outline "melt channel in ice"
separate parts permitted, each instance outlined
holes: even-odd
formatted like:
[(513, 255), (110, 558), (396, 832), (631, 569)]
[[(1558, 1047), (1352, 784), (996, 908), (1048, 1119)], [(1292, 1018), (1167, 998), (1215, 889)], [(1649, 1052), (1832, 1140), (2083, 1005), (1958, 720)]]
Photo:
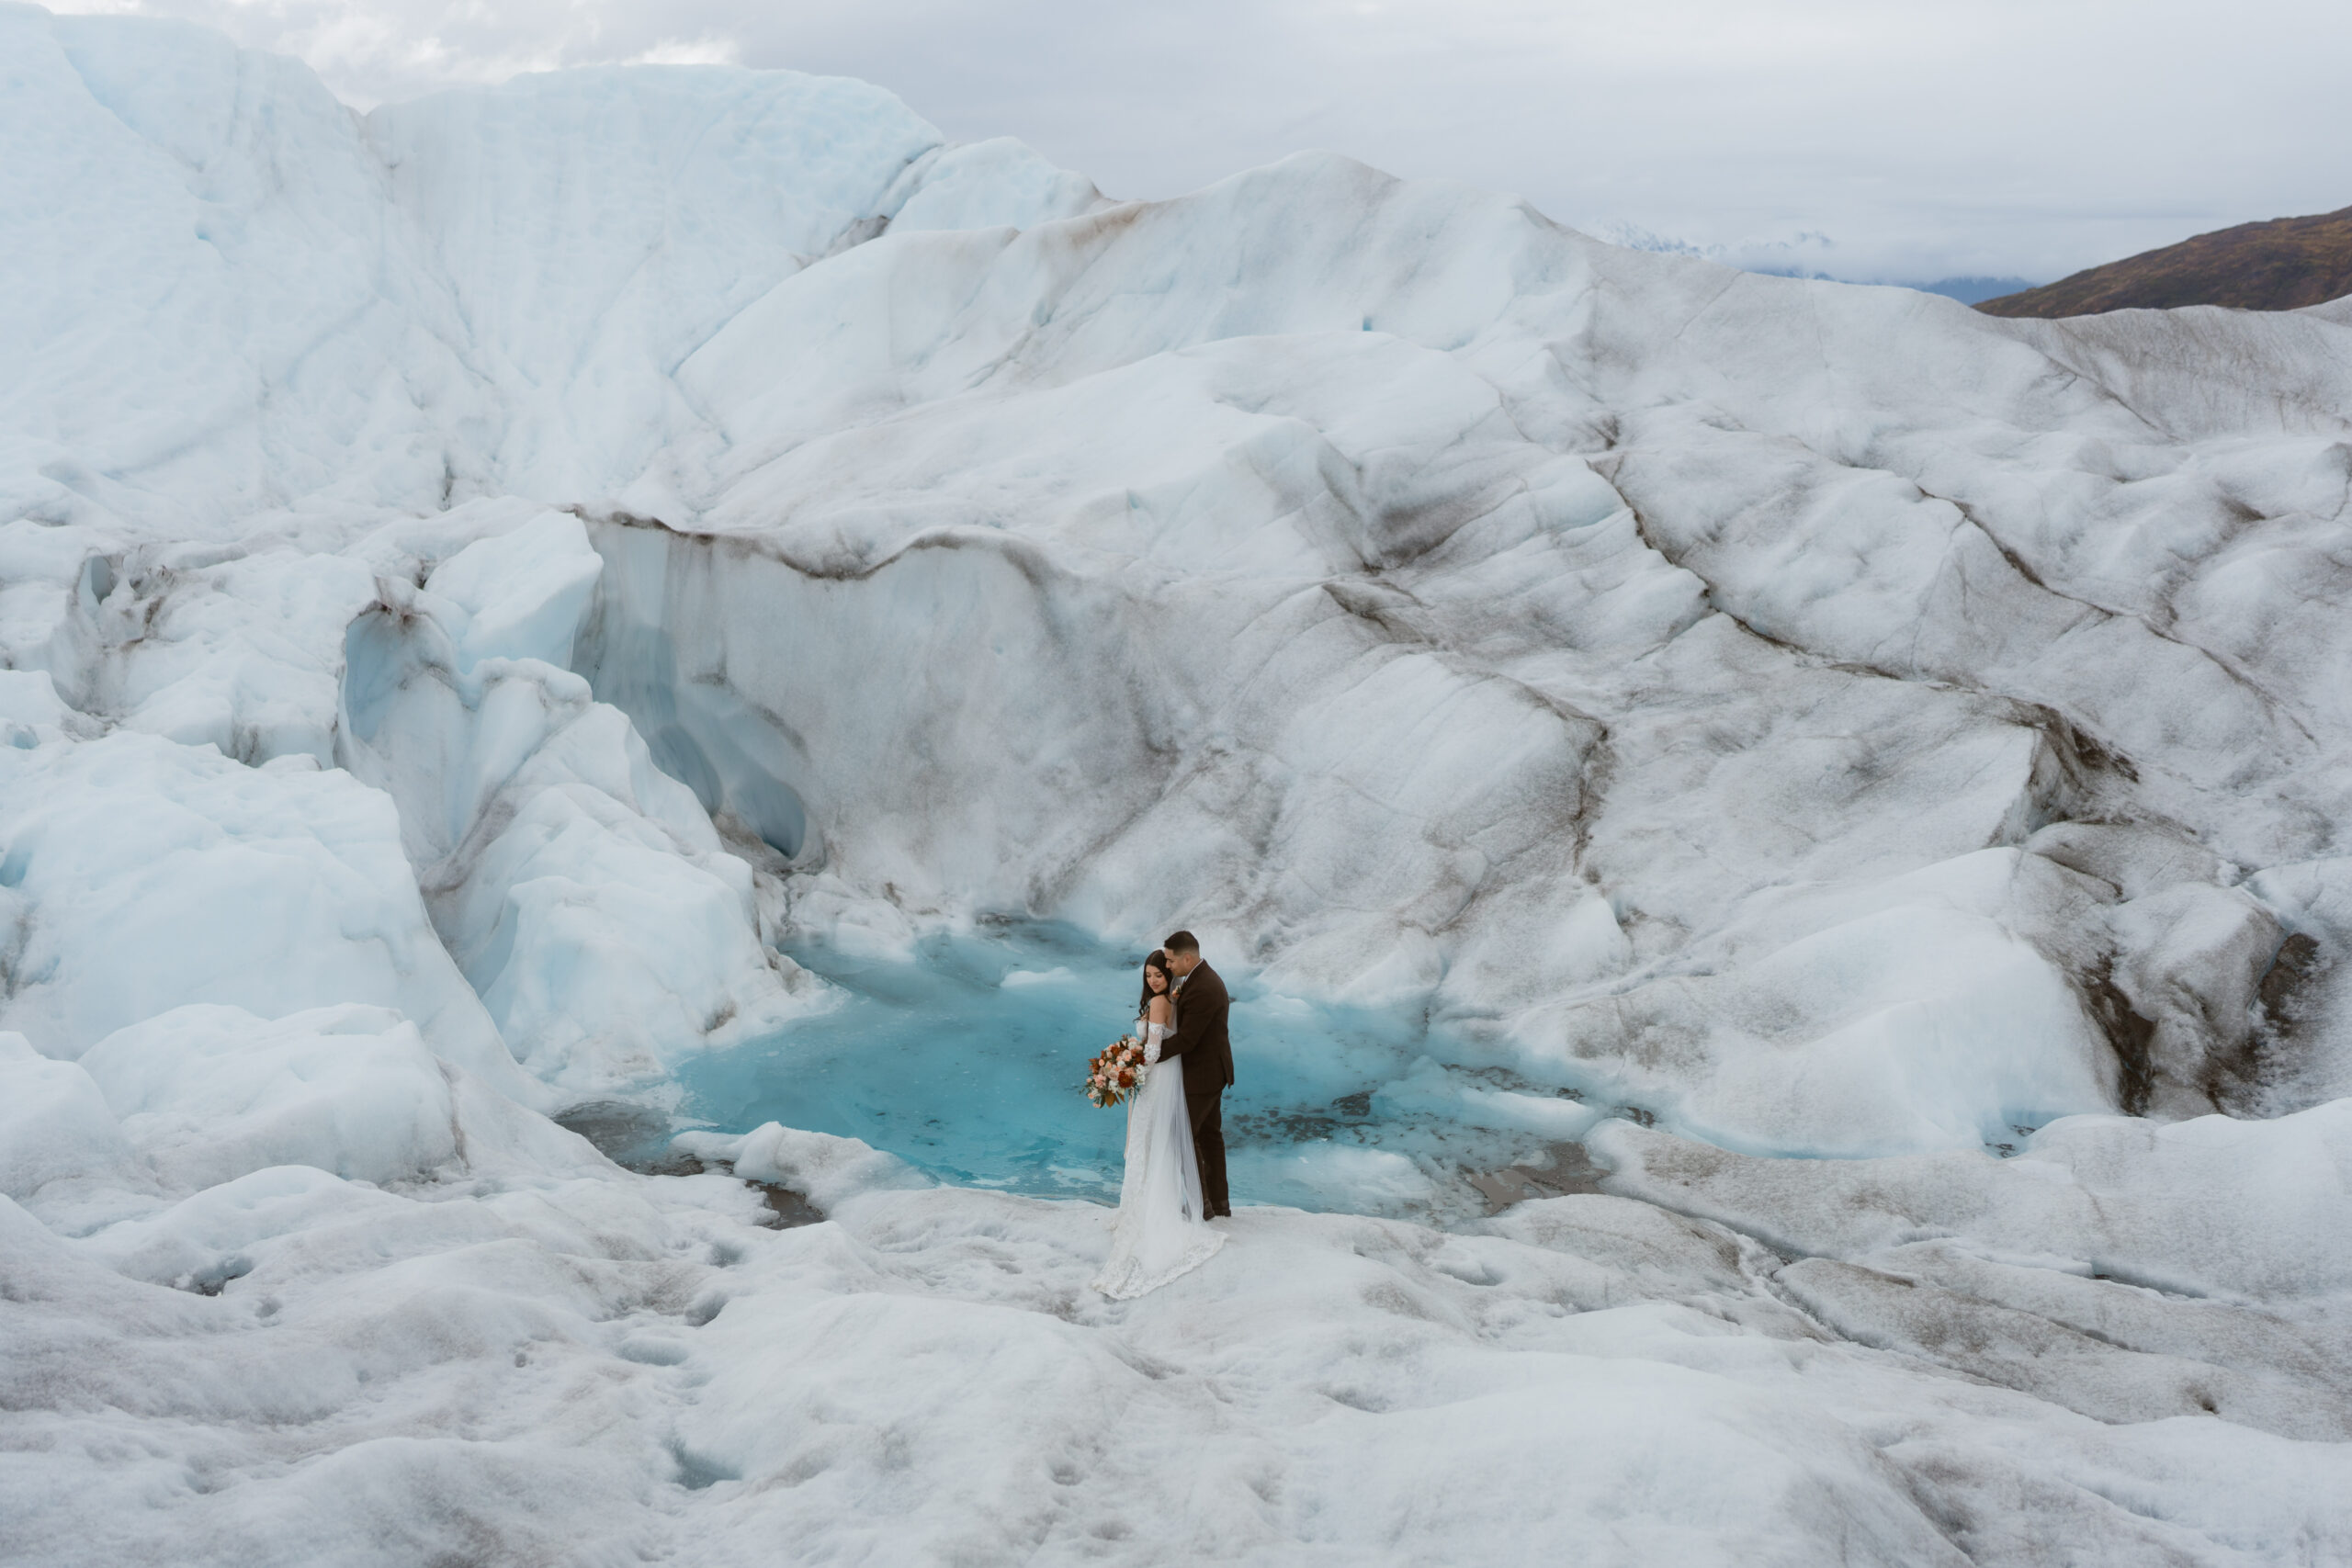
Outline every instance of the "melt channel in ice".
[[(548, 73), (353, 115), (302, 67), (176, 23), (0, 11), (0, 1556), (40, 1563), (731, 1561), (1043, 1562), (2321, 1564), (2352, 1558), (2347, 1314), (2352, 857), (2346, 855), (2352, 313), (2183, 311), (2017, 323), (1907, 292), (1758, 277), (1589, 242), (1510, 198), (1304, 155), (1163, 203), (1115, 202), (1011, 141), (956, 146), (878, 88), (784, 73), (656, 66)], [(1085, 1290), (1108, 1235), (1095, 1203), (954, 1184), (864, 1142), (774, 1123), (688, 1134), (674, 1176), (625, 1171), (548, 1119), (588, 1105), (677, 1111), (695, 1077), (860, 1008), (784, 952), (892, 963), (1054, 921), (1123, 953), (1188, 924), (1257, 996), (1414, 1021), (1495, 1074), (1385, 1077), (1368, 1114), (1501, 1117), (1556, 1084), (1601, 1188), (1475, 1212), (1403, 1204), (1395, 1165), (1340, 1170), (1328, 1212), (1245, 1207), (1216, 1267), (1133, 1304)]]

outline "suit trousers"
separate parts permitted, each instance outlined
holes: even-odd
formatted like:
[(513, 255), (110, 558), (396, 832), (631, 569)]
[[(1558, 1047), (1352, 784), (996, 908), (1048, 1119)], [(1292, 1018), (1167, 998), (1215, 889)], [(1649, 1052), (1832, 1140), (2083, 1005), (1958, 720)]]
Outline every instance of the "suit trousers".
[(1195, 1153), (1200, 1170), (1204, 1216), (1230, 1216), (1225, 1144), (1221, 1122), (1222, 1084), (1196, 1096), (1187, 1086), (1187, 1100)]

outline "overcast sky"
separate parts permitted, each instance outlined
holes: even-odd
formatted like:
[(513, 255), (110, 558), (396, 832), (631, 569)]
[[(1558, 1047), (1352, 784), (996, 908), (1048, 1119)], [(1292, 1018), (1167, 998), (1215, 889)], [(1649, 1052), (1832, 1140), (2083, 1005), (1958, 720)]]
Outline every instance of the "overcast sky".
[(1332, 148), (1403, 175), (1447, 177), (1523, 194), (1555, 218), (1615, 239), (1634, 229), (1760, 264), (1868, 281), (2014, 274), (2038, 281), (2233, 222), (2352, 206), (2352, 0), (71, 0), (54, 8), (168, 14), (212, 23), (246, 44), (299, 54), (359, 107), (534, 69), (629, 60), (709, 61), (854, 75), (887, 86), (959, 141), (1015, 134), (1117, 197), (1169, 196), (1302, 148)]

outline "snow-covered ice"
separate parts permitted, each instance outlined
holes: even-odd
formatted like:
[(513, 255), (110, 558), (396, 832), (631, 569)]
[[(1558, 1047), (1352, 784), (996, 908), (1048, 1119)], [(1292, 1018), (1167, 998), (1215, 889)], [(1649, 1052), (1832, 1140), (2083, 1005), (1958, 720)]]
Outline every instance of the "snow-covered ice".
[[(707, 66), (557, 72), (353, 115), (301, 67), (177, 23), (0, 8), (0, 1558), (39, 1563), (808, 1561), (2147, 1564), (2352, 1562), (2352, 1276), (2345, 1269), (2352, 1078), (2352, 310), (1995, 321), (1935, 297), (1750, 276), (1589, 241), (1508, 197), (1305, 154), (1168, 202), (1117, 202), (1011, 140), (959, 144), (864, 83)], [(683, 1070), (858, 1005), (782, 954), (791, 942), (898, 964), (1009, 918), (1066, 922), (1121, 948), (1187, 924), (1263, 998), (1430, 1023), (1490, 1065), (1492, 1082), (1412, 1065), (1358, 1092), (1357, 1120), (1433, 1118), (1590, 1153), (1600, 1187), (1472, 1215), (1439, 1203), (1438, 1145), (1327, 1146), (1302, 1179), (1324, 1212), (1248, 1207), (1215, 1267), (1134, 1304), (1085, 1291), (1108, 1234), (1097, 1204), (940, 1183), (886, 1148), (773, 1123), (690, 1134), (671, 1176), (621, 1170), (549, 1114), (680, 1104)], [(1004, 1004), (1065, 1007), (1086, 980), (1032, 964)]]

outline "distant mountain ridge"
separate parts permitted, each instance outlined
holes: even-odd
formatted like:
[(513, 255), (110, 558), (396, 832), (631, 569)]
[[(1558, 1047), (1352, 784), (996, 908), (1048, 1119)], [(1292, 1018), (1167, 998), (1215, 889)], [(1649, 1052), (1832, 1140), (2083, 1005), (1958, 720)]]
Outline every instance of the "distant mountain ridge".
[(1639, 225), (1621, 220), (1599, 225), (1592, 231), (1609, 243), (1631, 250), (1700, 258), (1759, 275), (1874, 286), (1904, 287), (1951, 298), (1967, 305), (2033, 288), (2032, 279), (2018, 276), (1949, 275), (1929, 281), (1917, 276), (1890, 276), (1886, 270), (1844, 265), (1831, 269), (1836, 243), (1829, 234), (1811, 230), (1785, 238), (1747, 238), (1726, 243), (1698, 242), (1657, 232)]
[(2164, 309), (2203, 304), (2256, 310), (2285, 310), (2320, 304), (2352, 293), (2352, 207), (2331, 213), (2242, 224), (2083, 271), (2053, 283), (1979, 302), (1975, 309), (1998, 316), (2057, 318), (2137, 308)]
[(1909, 285), (1923, 292), (1941, 295), (1965, 304), (1976, 304), (1987, 299), (2020, 292), (2032, 287), (2030, 279), (2022, 276), (1962, 276)]

